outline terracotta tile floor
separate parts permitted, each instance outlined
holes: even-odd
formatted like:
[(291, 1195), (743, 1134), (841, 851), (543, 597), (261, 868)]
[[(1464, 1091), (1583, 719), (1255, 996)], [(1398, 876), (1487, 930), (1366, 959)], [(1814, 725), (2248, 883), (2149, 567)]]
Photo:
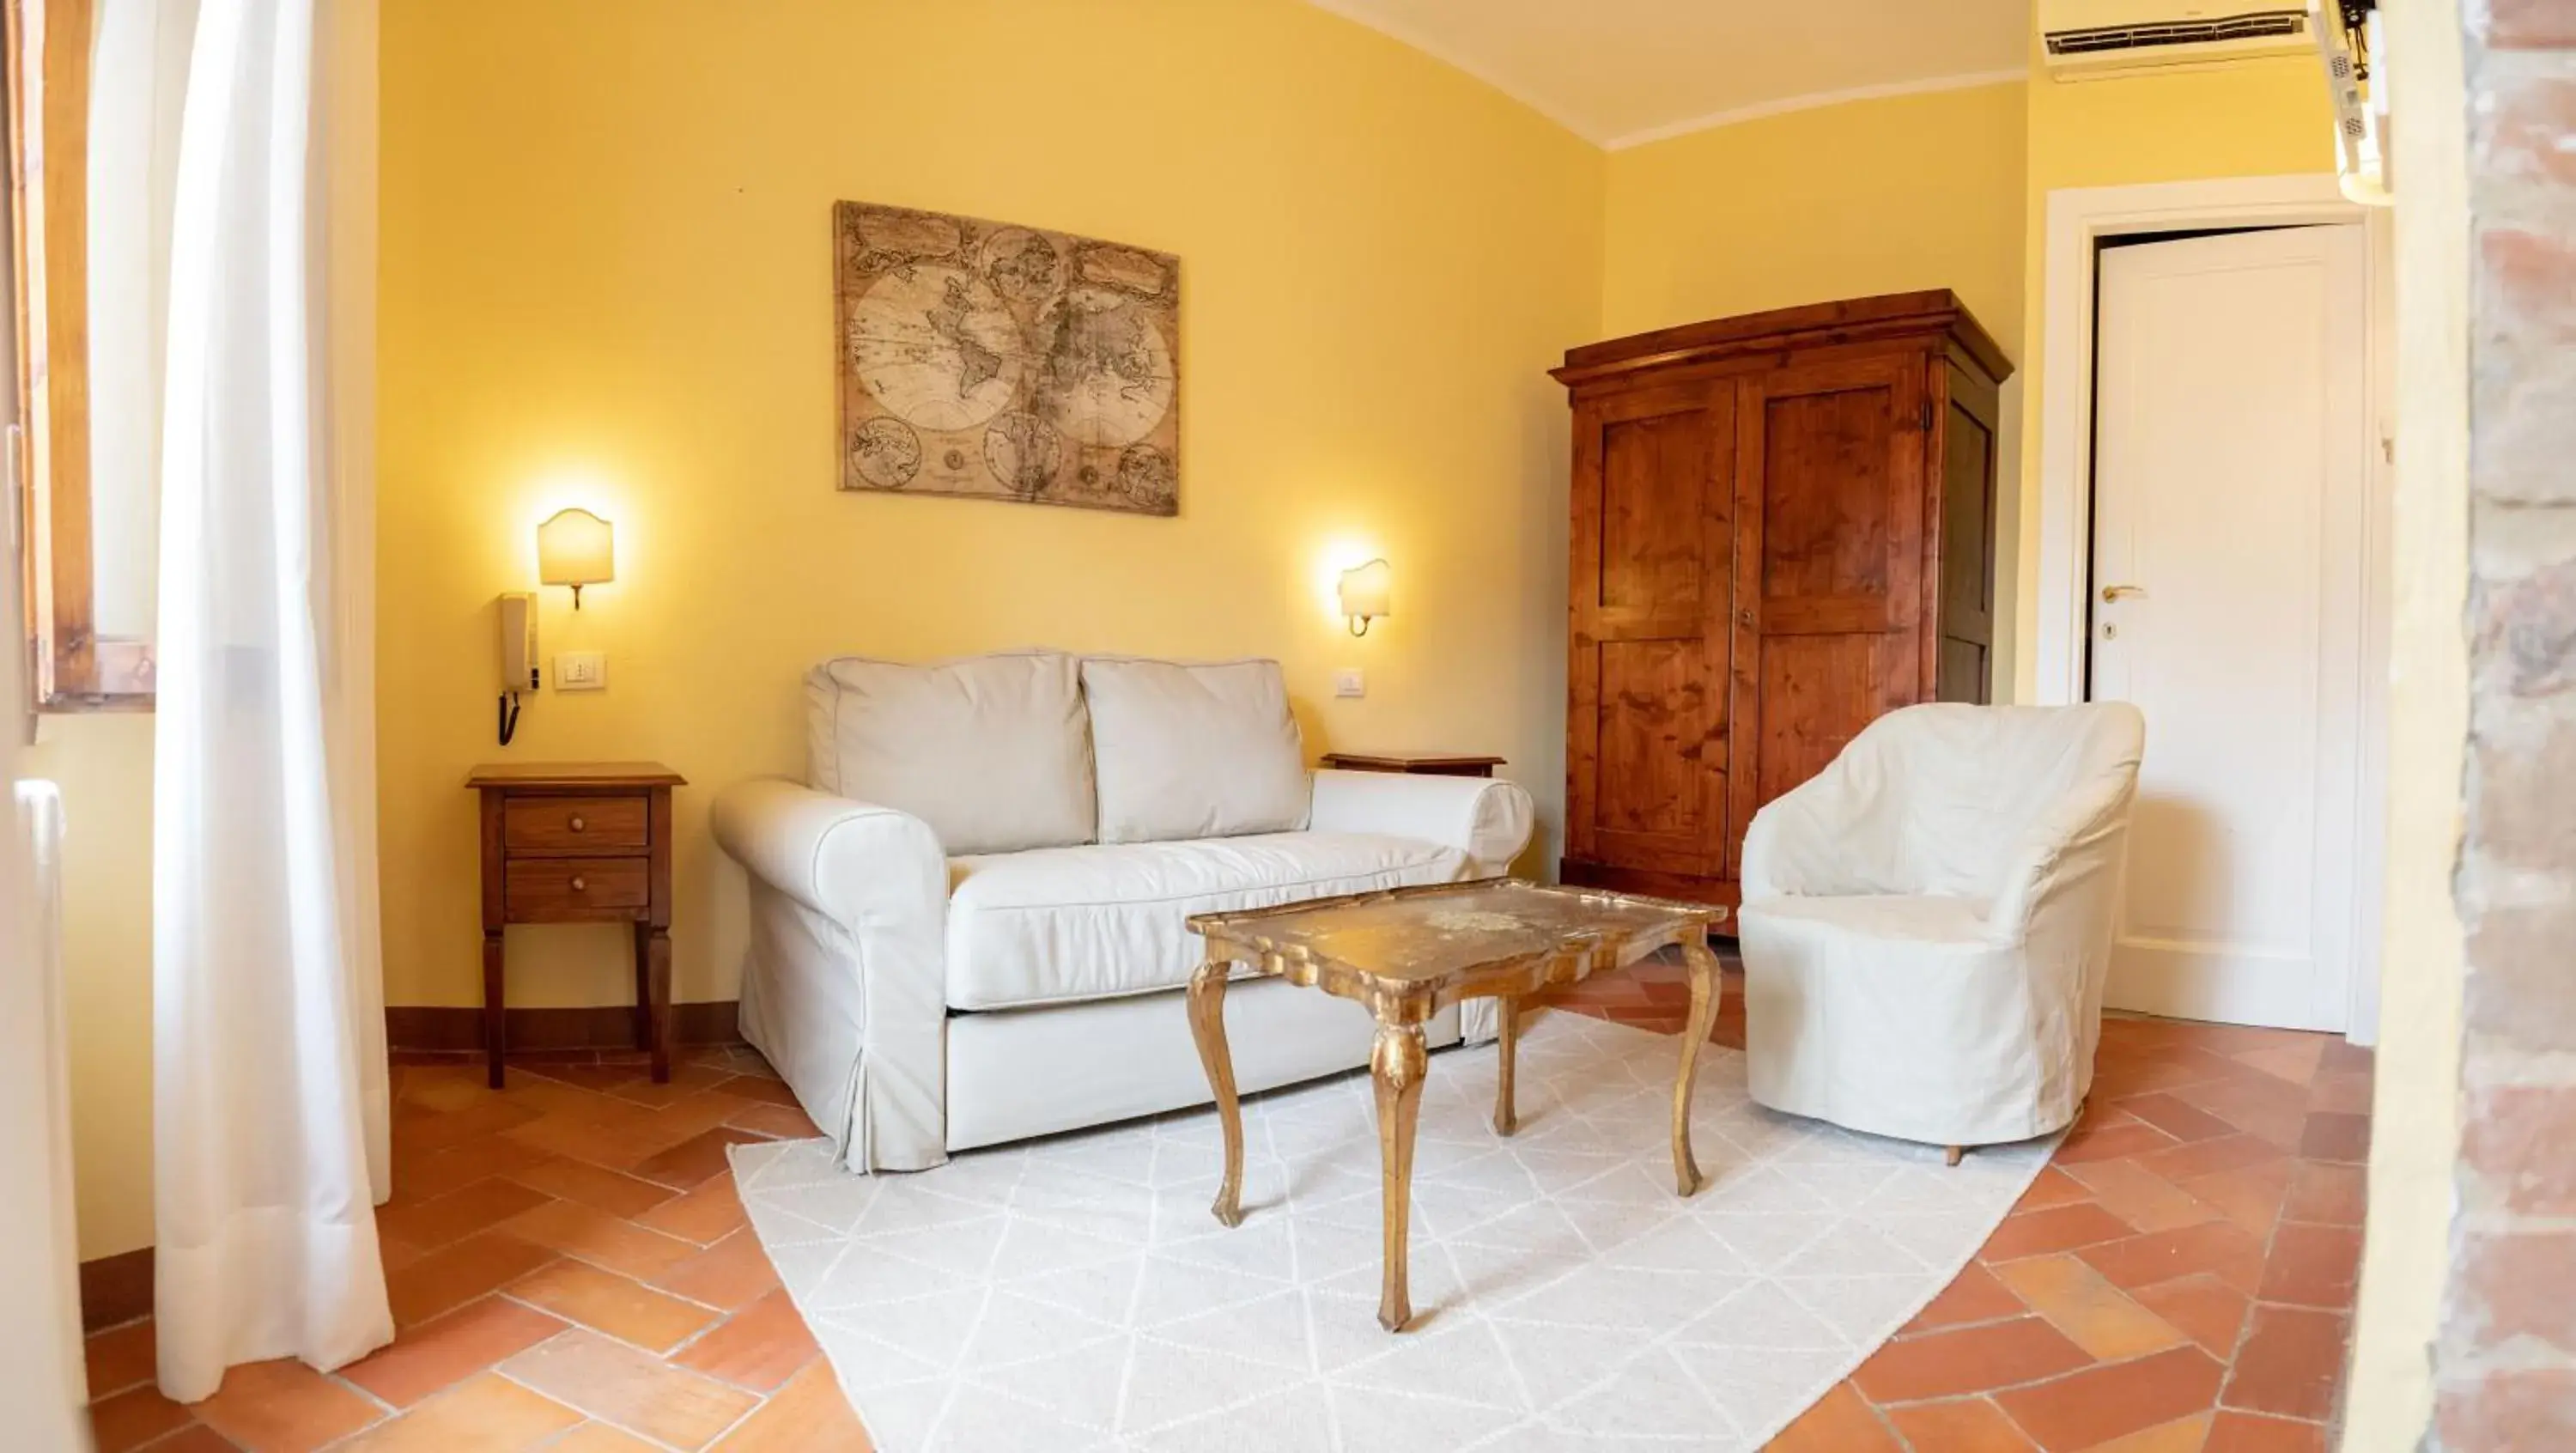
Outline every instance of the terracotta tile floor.
[(478, 1060), (400, 1055), (394, 1070), (395, 1197), (377, 1216), (399, 1334), (393, 1345), (328, 1377), (289, 1360), (235, 1368), (216, 1397), (181, 1408), (152, 1390), (152, 1328), (148, 1319), (90, 1337), (88, 1362), (99, 1453), (346, 1450), (456, 1453), (543, 1448), (558, 1453), (717, 1448), (732, 1453), (866, 1449), (866, 1440), (746, 1223), (723, 1152), (730, 1142), (813, 1135), (813, 1127), (755, 1052), (723, 1047), (694, 1051), (665, 1087), (653, 1085), (637, 1055), (514, 1057), (505, 1091), (488, 1091)]
[[(327, 1377), (289, 1361), (236, 1368), (216, 1398), (181, 1408), (154, 1393), (149, 1321), (96, 1333), (87, 1349), (100, 1452), (546, 1449), (558, 1453), (701, 1448), (863, 1453), (866, 1441), (746, 1224), (722, 1153), (728, 1142), (813, 1133), (782, 1086), (747, 1048), (700, 1050), (661, 1087), (626, 1055), (514, 1059), (506, 1091), (486, 1091), (477, 1062), (408, 1057), (395, 1067), (397, 1197), (378, 1216), (400, 1335), (391, 1347)], [(2361, 1217), (2371, 1060), (2330, 1037), (2123, 1018), (2107, 1024), (2089, 1115), (1978, 1257), (1931, 1307), (1772, 1445), (1796, 1453), (1926, 1453), (2042, 1449), (2050, 1453), (2323, 1453), (2340, 1392)], [(1553, 996), (1558, 1007), (1677, 1034), (1688, 996), (1678, 966), (1655, 962)], [(1715, 1040), (1742, 1046), (1740, 982), (1731, 976)]]
[[(1961, 1275), (1919, 1316), (1770, 1446), (1789, 1453), (2325, 1453), (2340, 1403), (2359, 1255), (2372, 1057), (2335, 1036), (2121, 1017), (2106, 1020), (2088, 1110), (2046, 1169)], [(1678, 964), (1652, 962), (1553, 995), (1556, 1005), (1665, 1033), (1681, 1032), (1688, 988)], [(1711, 1038), (1742, 1048), (1741, 979), (1730, 969), (1727, 1001)]]

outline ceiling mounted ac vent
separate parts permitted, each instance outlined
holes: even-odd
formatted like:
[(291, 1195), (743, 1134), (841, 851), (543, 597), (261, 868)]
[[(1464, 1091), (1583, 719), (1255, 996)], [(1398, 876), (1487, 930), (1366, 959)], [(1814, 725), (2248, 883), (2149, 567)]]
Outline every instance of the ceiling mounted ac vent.
[(2183, 0), (2040, 0), (2039, 11), (2048, 68), (2060, 80), (2091, 79), (2156, 69), (2209, 66), (2265, 56), (2300, 54), (2312, 48), (2310, 18), (2303, 5), (2253, 9)]

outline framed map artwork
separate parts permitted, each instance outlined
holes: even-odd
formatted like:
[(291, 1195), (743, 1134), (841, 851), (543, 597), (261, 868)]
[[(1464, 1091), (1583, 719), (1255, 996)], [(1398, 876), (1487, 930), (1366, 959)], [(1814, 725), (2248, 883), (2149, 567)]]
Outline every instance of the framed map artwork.
[(842, 489), (987, 498), (1171, 516), (1177, 513), (1179, 259), (1169, 254), (1061, 233), (970, 218), (845, 201), (834, 208)]

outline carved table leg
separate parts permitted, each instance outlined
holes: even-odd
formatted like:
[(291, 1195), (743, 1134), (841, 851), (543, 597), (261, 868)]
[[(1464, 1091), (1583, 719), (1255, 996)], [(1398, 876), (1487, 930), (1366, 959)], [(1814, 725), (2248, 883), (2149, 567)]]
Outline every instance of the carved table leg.
[(1718, 960), (1701, 939), (1695, 939), (1682, 945), (1691, 983), (1691, 1010), (1684, 1036), (1673, 1100), (1672, 1150), (1678, 1194), (1686, 1198), (1694, 1194), (1704, 1182), (1694, 1158), (1691, 1143), (1690, 1118), (1697, 1059), (1712, 1030), (1722, 992)]
[(1506, 994), (1498, 998), (1499, 1042), (1498, 1087), (1492, 1126), (1498, 1135), (1508, 1137), (1516, 1131), (1516, 1053), (1520, 1006), (1518, 997)]
[(1224, 998), (1231, 960), (1211, 957), (1194, 972), (1187, 990), (1187, 1014), (1220, 1117), (1224, 1154), (1223, 1181), (1211, 1211), (1228, 1228), (1241, 1224), (1240, 1198), (1243, 1154), (1243, 1137), (1238, 1096), (1223, 1019)]
[(1417, 1117), (1428, 1057), (1422, 1025), (1379, 1022), (1371, 1059), (1382, 1160), (1383, 1271), (1379, 1322), (1389, 1332), (1401, 1331), (1409, 1319), (1409, 1230), (1410, 1182)]

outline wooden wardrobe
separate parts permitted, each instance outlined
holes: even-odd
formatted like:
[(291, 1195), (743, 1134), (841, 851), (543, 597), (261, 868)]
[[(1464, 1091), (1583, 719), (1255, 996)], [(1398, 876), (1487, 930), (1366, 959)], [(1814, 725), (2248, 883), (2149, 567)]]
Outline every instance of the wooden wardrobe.
[(1949, 291), (1828, 302), (1678, 327), (1572, 349), (1552, 375), (1570, 389), (1573, 431), (1566, 882), (1735, 904), (1745, 830), (1757, 808), (1820, 770), (1868, 721), (1895, 707), (1931, 700), (1989, 701), (1994, 597), (1999, 384), (2011, 371), (2003, 352)]

